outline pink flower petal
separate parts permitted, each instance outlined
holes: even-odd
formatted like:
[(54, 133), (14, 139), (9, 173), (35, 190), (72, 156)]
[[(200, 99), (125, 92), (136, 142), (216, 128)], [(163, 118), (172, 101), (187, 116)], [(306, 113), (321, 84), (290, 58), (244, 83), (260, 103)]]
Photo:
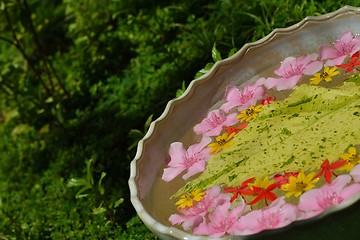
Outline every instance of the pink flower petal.
[(177, 167), (173, 167), (169, 168), (165, 168), (163, 172), (162, 179), (163, 180), (167, 182), (169, 182), (179, 175), (180, 174), (185, 170), (185, 168)]
[(209, 222), (207, 223), (203, 222), (197, 227), (193, 230), (193, 234), (204, 235), (208, 235), (213, 238), (219, 238), (223, 236), (228, 233), (232, 233), (236, 231), (238, 220), (245, 206), (245, 204), (239, 206), (235, 208), (229, 212), (231, 206), (231, 202), (226, 202), (218, 207), (214, 211), (209, 214)]
[(293, 73), (289, 73), (293, 66), (296, 66), (296, 58), (294, 57), (287, 57), (282, 63), (280, 67), (274, 70), (274, 73), (279, 76), (286, 77), (290, 76), (288, 75)]
[(203, 172), (206, 168), (206, 162), (204, 161), (199, 161), (195, 163), (190, 167), (192, 168), (188, 168), (188, 169), (187, 173), (182, 176), (183, 179), (186, 180), (191, 177), (198, 173)]
[(331, 59), (339, 57), (339, 55), (338, 51), (334, 48), (327, 45), (322, 45), (319, 50), (320, 52), (320, 59), (322, 60)]
[(298, 75), (288, 78), (269, 78), (266, 80), (265, 85), (268, 89), (274, 88), (274, 87), (279, 91), (290, 89), (294, 87), (300, 79), (302, 76), (303, 75)]
[(225, 98), (226, 102), (222, 105), (220, 109), (226, 112), (228, 112), (232, 109), (236, 107), (238, 111), (241, 111), (248, 108), (253, 105), (256, 105), (257, 101), (263, 97), (265, 93), (265, 89), (263, 88), (261, 83), (258, 81), (253, 84), (244, 87), (243, 91), (234, 86), (229, 86), (226, 91), (225, 96)]
[(320, 48), (320, 59), (323, 60), (327, 60), (324, 65), (325, 66), (333, 66), (337, 65), (342, 64), (347, 56), (351, 56), (355, 53), (360, 50), (360, 37), (353, 37), (353, 35), (350, 31), (346, 31), (348, 32), (345, 32), (334, 42), (332, 46), (326, 45), (322, 45)]
[(325, 68), (327, 66), (334, 66), (342, 64), (347, 56), (345, 55), (331, 59), (327, 60), (324, 64)]
[(226, 102), (221, 106), (221, 110), (228, 112), (235, 107), (236, 107), (243, 104), (242, 100), (243, 98), (242, 91), (241, 93), (240, 89), (234, 86), (228, 86), (226, 90), (225, 97)]
[(354, 182), (359, 183), (360, 183), (360, 164), (358, 164), (351, 170), (350, 174), (352, 177), (354, 181)]
[(205, 147), (211, 142), (211, 137), (203, 137), (200, 142), (192, 145), (186, 150), (183, 145), (183, 144), (179, 142), (175, 142), (171, 144), (169, 149), (170, 161), (167, 168), (165, 168), (162, 177), (163, 180), (168, 182), (172, 180), (184, 171), (187, 170), (187, 173), (182, 177), (185, 179), (205, 170), (205, 163), (209, 160), (210, 156), (210, 149)]
[[(207, 151), (203, 149), (207, 147), (208, 143), (209, 145), (212, 141), (213, 140), (209, 137), (203, 137), (199, 143), (198, 144), (194, 144), (190, 146), (187, 150), (188, 155), (193, 156), (197, 154), (198, 153), (202, 152), (204, 155), (206, 152)], [(209, 152), (210, 152), (210, 149), (206, 150)], [(207, 154), (210, 156), (210, 153)]]
[(231, 126), (237, 123), (238, 119), (236, 118), (237, 114), (235, 113), (230, 114), (226, 116), (224, 112), (221, 110), (214, 110), (210, 112), (209, 112), (206, 118), (203, 119), (199, 124), (195, 125), (193, 129), (196, 134), (202, 134), (205, 136), (216, 136), (220, 134), (223, 129), (224, 126)]
[(286, 203), (284, 196), (277, 199), (269, 206), (259, 210), (254, 210), (250, 212), (239, 220), (238, 228), (236, 232), (238, 234), (245, 234), (245, 235), (257, 233), (264, 230), (269, 229), (274, 229), (283, 227), (291, 223), (297, 219), (299, 215), (299, 211), (295, 205)]
[(308, 64), (307, 65), (304, 69), (303, 74), (306, 75), (312, 75), (316, 73), (322, 69), (323, 65), (323, 63), (319, 61), (314, 61)]
[(332, 183), (323, 185), (320, 189), (313, 189), (306, 192), (302, 194), (299, 200), (298, 209), (304, 211), (304, 215), (301, 219), (307, 219), (319, 214), (327, 209), (327, 208), (338, 205), (358, 193), (360, 189), (360, 184), (354, 184), (350, 186), (346, 187), (349, 182), (350, 184), (351, 178), (349, 175), (339, 175)]
[(191, 208), (179, 209), (180, 214), (174, 214), (170, 216), (169, 221), (174, 225), (178, 224), (182, 224), (182, 226), (186, 231), (190, 228), (194, 228), (198, 226), (205, 221), (205, 215), (216, 207), (230, 201), (229, 195), (227, 194), (220, 193), (220, 186), (215, 186), (205, 191), (205, 195), (202, 200), (198, 202)]
[(354, 183), (356, 184), (352, 184), (345, 188), (344, 189), (341, 193), (341, 195), (343, 199), (343, 201), (349, 200), (351, 198), (355, 196), (360, 194), (360, 184)]
[(171, 156), (171, 160), (168, 165), (173, 167), (177, 167), (181, 165), (182, 165), (184, 159), (186, 155), (186, 150), (181, 142), (173, 142), (175, 143), (171, 143), (169, 149), (169, 155)]

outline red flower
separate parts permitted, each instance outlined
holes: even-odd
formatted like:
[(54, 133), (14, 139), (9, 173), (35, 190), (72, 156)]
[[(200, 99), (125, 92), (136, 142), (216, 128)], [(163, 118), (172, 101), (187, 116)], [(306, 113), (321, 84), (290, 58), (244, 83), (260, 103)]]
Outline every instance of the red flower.
[(332, 175), (337, 176), (336, 174), (331, 171), (332, 170), (334, 170), (342, 166), (346, 163), (346, 160), (341, 160), (334, 162), (331, 164), (330, 164), (328, 159), (325, 159), (323, 163), (320, 165), (321, 169), (319, 173), (314, 177), (314, 179), (320, 177), (323, 173), (324, 175), (324, 177), (327, 183), (330, 183), (331, 181), (331, 177)]
[(290, 176), (294, 176), (296, 178), (298, 176), (299, 172), (287, 172), (285, 171), (283, 175), (279, 174), (275, 174), (274, 177), (274, 178), (277, 182), (275, 183), (277, 183), (279, 188), (284, 184), (290, 183), (289, 182), (289, 178)]
[(246, 128), (246, 127), (248, 124), (248, 122), (246, 122), (237, 127), (236, 128), (232, 126), (229, 126), (225, 127), (225, 129), (229, 134), (233, 133), (237, 133), (245, 128)]
[(278, 185), (277, 183), (273, 183), (265, 189), (256, 186), (252, 186), (253, 193), (251, 194), (256, 195), (258, 195), (248, 204), (251, 205), (252, 205), (256, 203), (265, 198), (266, 205), (267, 203), (266, 199), (267, 200), (273, 201), (278, 198), (277, 197), (276, 194), (275, 194), (271, 191), (274, 190)]
[(261, 104), (264, 105), (270, 104), (271, 102), (276, 100), (276, 99), (275, 95), (274, 97), (269, 97), (265, 99), (261, 100)]
[(359, 72), (360, 70), (359, 68), (356, 68), (356, 66), (360, 66), (359, 56), (359, 52), (357, 52), (351, 56), (350, 61), (349, 63), (345, 64), (336, 65), (337, 67), (346, 69), (346, 73), (351, 72), (349, 71), (353, 71), (354, 68), (358, 70)]
[(234, 188), (230, 188), (224, 187), (224, 189), (225, 191), (230, 193), (234, 193), (234, 194), (230, 201), (231, 203), (235, 201), (239, 195), (250, 195), (252, 194), (252, 190), (248, 189), (244, 189), (248, 187), (248, 184), (253, 182), (255, 178), (254, 177), (244, 181), (239, 187)]

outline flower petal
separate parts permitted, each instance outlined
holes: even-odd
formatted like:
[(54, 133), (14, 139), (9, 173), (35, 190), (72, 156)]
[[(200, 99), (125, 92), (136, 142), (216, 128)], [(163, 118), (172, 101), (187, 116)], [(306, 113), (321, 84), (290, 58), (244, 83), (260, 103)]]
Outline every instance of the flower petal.
[(187, 173), (183, 175), (182, 179), (186, 180), (192, 176), (194, 176), (196, 174), (204, 171), (206, 167), (206, 162), (204, 161), (199, 161), (195, 163), (190, 167), (189, 166)]
[(352, 177), (354, 181), (354, 182), (359, 183), (360, 183), (360, 164), (358, 164), (351, 170), (350, 174)]
[(301, 75), (297, 75), (290, 78), (271, 78), (271, 77), (266, 79), (265, 85), (268, 89), (275, 88), (276, 88), (276, 90), (280, 91), (293, 88), (301, 78)]

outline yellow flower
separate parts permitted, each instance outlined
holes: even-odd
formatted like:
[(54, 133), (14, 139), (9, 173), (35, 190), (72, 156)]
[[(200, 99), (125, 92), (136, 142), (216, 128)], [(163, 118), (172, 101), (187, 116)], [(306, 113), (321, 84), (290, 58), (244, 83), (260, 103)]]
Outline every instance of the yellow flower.
[(174, 204), (178, 206), (178, 209), (180, 209), (188, 207), (192, 207), (194, 203), (194, 201), (201, 201), (205, 194), (206, 193), (200, 190), (202, 189), (197, 189), (188, 194), (182, 195), (178, 201)]
[(320, 179), (318, 178), (314, 179), (315, 173), (314, 171), (310, 173), (306, 176), (304, 172), (301, 171), (297, 176), (298, 177), (292, 176), (289, 177), (289, 183), (285, 184), (282, 185), (281, 188), (283, 191), (287, 191), (286, 195), (284, 196), (289, 197), (293, 195), (298, 198), (304, 191), (307, 191), (314, 188), (315, 187), (315, 183)]
[(351, 171), (355, 166), (356, 165), (360, 163), (360, 155), (357, 155), (357, 152), (355, 147), (350, 147), (347, 151), (347, 153), (344, 153), (340, 155), (340, 158), (344, 159), (346, 161), (345, 165), (338, 169), (341, 170)]
[(270, 180), (269, 182), (269, 178), (267, 175), (264, 179), (260, 178), (256, 178), (254, 182), (253, 183), (249, 183), (248, 186), (251, 188), (249, 189), (253, 189), (253, 186), (255, 186), (262, 189), (267, 189), (270, 185), (274, 183), (274, 180)]
[(341, 72), (337, 71), (337, 67), (334, 67), (330, 69), (328, 66), (326, 66), (323, 71), (322, 73), (318, 73), (314, 74), (314, 78), (311, 78), (310, 80), (310, 84), (316, 85), (320, 83), (322, 81), (331, 82), (333, 76), (335, 76), (339, 74)]
[(258, 113), (262, 111), (262, 106), (264, 105), (259, 105), (257, 106), (250, 106), (250, 108), (246, 109), (241, 112), (240, 113), (237, 117), (240, 121), (244, 121), (248, 122), (253, 119), (255, 119), (258, 115)]
[(223, 149), (225, 149), (234, 144), (233, 140), (232, 142), (231, 140), (236, 133), (235, 132), (231, 133), (227, 133), (227, 132), (221, 135), (216, 137), (216, 142), (212, 143), (211, 143), (207, 146), (211, 148), (210, 153), (216, 153)]

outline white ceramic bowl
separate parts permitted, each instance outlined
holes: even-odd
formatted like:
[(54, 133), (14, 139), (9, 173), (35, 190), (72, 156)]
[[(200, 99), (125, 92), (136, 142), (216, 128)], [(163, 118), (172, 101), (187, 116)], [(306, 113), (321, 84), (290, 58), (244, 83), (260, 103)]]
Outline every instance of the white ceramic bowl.
[[(168, 199), (175, 192), (164, 184), (158, 185), (163, 172), (164, 162), (168, 157), (168, 150), (171, 143), (183, 138), (190, 129), (201, 120), (214, 105), (222, 99), (226, 86), (231, 85), (239, 86), (251, 79), (257, 74), (277, 65), (288, 56), (297, 56), (318, 48), (321, 44), (333, 41), (345, 31), (350, 31), (356, 34), (360, 34), (360, 8), (346, 6), (334, 12), (322, 16), (308, 17), (297, 24), (287, 28), (276, 29), (264, 38), (256, 42), (244, 45), (236, 54), (231, 57), (218, 62), (214, 66), (207, 74), (198, 79), (192, 81), (186, 91), (180, 98), (169, 101), (162, 115), (152, 123), (145, 137), (139, 142), (136, 155), (131, 164), (131, 175), (129, 181), (132, 203), (141, 219), (148, 228), (162, 239), (210, 239), (206, 237), (193, 235), (171, 225), (167, 220), (168, 216), (167, 209), (171, 206), (158, 199)], [(347, 207), (357, 201), (358, 197), (354, 198), (346, 203), (329, 209), (314, 219), (316, 220), (331, 213)], [(224, 237), (224, 239), (239, 239), (243, 237)]]

